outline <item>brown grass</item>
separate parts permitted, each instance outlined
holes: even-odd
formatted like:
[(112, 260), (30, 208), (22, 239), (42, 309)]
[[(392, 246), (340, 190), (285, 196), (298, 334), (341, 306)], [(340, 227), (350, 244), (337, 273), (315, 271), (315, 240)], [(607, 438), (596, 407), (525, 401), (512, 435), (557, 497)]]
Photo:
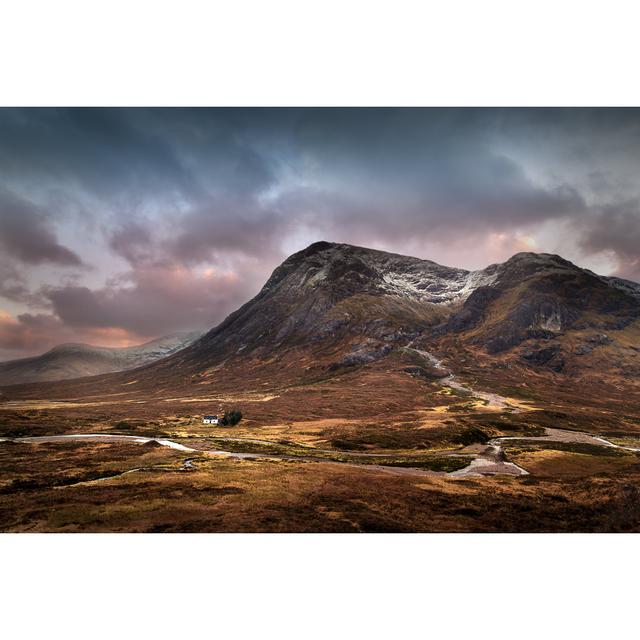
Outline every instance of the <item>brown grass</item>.
[[(69, 443), (46, 445), (0, 443), (0, 531), (603, 531), (640, 531), (639, 458), (634, 455), (607, 455), (540, 445), (506, 447), (508, 459), (528, 470), (531, 476), (463, 479), (411, 477), (370, 468), (357, 468), (339, 464), (220, 459), (198, 455), (196, 472), (178, 471), (188, 455), (179, 451), (125, 444)], [(635, 443), (640, 431), (640, 406), (635, 380), (611, 376), (563, 376), (505, 365), (500, 357), (493, 359), (457, 344), (449, 345), (450, 365), (466, 384), (516, 399), (527, 411), (519, 413), (486, 411), (444, 391), (439, 385), (404, 374), (399, 354), (368, 366), (323, 377), (316, 373), (293, 383), (282, 373), (271, 379), (243, 364), (230, 378), (212, 374), (192, 380), (187, 377), (168, 393), (150, 385), (143, 371), (59, 384), (5, 388), (0, 399), (0, 437), (70, 433), (107, 432), (181, 438), (235, 437), (355, 452), (377, 452), (400, 456), (455, 451), (486, 438), (508, 435), (539, 435), (544, 427), (578, 430)], [(240, 408), (245, 418), (237, 427), (226, 429), (202, 425), (200, 415)], [(151, 469), (96, 482), (95, 477), (121, 473), (140, 466)], [(304, 367), (316, 366), (308, 358)]]

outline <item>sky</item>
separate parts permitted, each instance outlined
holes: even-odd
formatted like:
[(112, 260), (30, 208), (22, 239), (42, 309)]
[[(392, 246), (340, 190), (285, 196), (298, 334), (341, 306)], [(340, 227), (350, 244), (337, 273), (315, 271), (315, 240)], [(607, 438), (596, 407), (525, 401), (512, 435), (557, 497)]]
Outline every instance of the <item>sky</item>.
[(257, 293), (275, 267), (289, 255), (318, 240), (350, 243), (433, 260), (446, 265), (478, 270), (521, 251), (553, 252), (601, 274), (640, 280), (640, 109), (358, 109), (84, 109), (26, 109), (0, 108), (0, 361), (34, 355), (66, 341), (125, 347), (179, 331), (210, 328)]

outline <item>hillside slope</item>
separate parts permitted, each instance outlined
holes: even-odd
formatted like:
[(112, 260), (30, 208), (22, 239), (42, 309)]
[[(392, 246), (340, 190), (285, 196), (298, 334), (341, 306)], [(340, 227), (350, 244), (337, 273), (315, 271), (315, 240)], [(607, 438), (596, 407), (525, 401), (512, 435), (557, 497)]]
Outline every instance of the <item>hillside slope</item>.
[(71, 379), (131, 369), (145, 365), (168, 356), (189, 345), (201, 336), (201, 332), (184, 332), (162, 337), (144, 344), (125, 348), (111, 348), (72, 343), (62, 344), (39, 356), (3, 362), (0, 362), (0, 386), (34, 382), (41, 382)]

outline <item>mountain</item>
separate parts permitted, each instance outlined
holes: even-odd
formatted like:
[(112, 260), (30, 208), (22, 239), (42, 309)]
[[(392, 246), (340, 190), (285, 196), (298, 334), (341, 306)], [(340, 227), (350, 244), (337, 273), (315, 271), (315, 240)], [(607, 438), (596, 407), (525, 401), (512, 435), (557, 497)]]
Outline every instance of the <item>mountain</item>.
[(273, 273), (257, 296), (188, 348), (146, 370), (146, 375), (157, 375), (169, 382), (173, 374), (202, 383), (240, 374), (250, 381), (304, 378), (375, 362), (410, 345), (433, 349), (444, 355), (462, 350), (479, 361), (507, 361), (536, 370), (542, 368), (555, 373), (590, 368), (594, 357), (604, 355), (625, 371), (635, 371), (640, 321), (640, 284), (597, 275), (551, 254), (519, 253), (505, 262), (476, 271), (445, 267), (433, 262), (344, 244), (318, 242), (286, 259)]
[[(257, 295), (197, 341), (169, 356), (136, 370), (94, 380), (86, 384), (87, 393), (102, 393), (102, 385), (135, 385), (136, 392), (161, 397), (165, 392), (203, 395), (215, 391), (261, 390), (325, 380), (369, 366), (381, 371), (403, 371), (416, 363), (416, 354), (424, 350), (444, 360), (449, 368), (492, 380), (500, 370), (508, 371), (503, 377), (547, 385), (549, 376), (601, 376), (603, 371), (629, 384), (640, 372), (640, 284), (597, 275), (558, 256), (549, 254), (519, 253), (503, 263), (475, 271), (442, 266), (430, 261), (344, 244), (318, 242), (289, 257), (274, 272)], [(421, 372), (426, 375), (436, 375), (422, 359)], [(84, 393), (85, 385), (74, 384), (74, 392)]]
[(201, 336), (202, 332), (183, 332), (162, 337), (144, 344), (125, 348), (112, 348), (92, 346), (87, 344), (71, 343), (59, 345), (39, 356), (8, 361), (0, 362), (0, 386), (32, 382), (40, 382), (70, 379), (136, 368), (168, 356), (189, 345)]
[[(640, 285), (619, 279), (599, 276), (555, 255), (527, 253), (518, 253), (503, 264), (489, 266), (483, 273), (493, 275), (491, 285), (478, 287), (468, 296), (460, 310), (452, 314), (444, 329), (464, 337), (469, 343), (482, 345), (489, 354), (507, 352), (520, 345), (526, 344), (535, 349), (522, 352), (522, 357), (532, 363), (541, 364), (553, 360), (552, 366), (559, 371), (563, 368), (564, 359), (560, 352), (574, 346), (579, 355), (585, 355), (587, 346), (612, 344), (615, 336), (640, 319)], [(570, 337), (587, 341), (581, 345), (571, 345)], [(540, 347), (541, 342), (548, 346)]]

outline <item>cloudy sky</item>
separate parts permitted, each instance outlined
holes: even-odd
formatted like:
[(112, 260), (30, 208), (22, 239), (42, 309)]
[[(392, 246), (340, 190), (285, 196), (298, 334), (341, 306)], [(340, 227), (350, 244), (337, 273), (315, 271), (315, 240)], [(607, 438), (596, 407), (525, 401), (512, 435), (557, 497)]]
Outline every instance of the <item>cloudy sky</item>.
[(212, 327), (258, 291), (270, 273), (288, 255), (319, 239), (358, 244), (431, 259), (447, 265), (478, 269), (523, 250), (554, 252), (598, 272), (640, 280), (640, 111), (603, 109), (69, 109), (0, 109), (0, 360), (36, 354), (62, 342), (75, 341), (121, 347), (177, 331)]

